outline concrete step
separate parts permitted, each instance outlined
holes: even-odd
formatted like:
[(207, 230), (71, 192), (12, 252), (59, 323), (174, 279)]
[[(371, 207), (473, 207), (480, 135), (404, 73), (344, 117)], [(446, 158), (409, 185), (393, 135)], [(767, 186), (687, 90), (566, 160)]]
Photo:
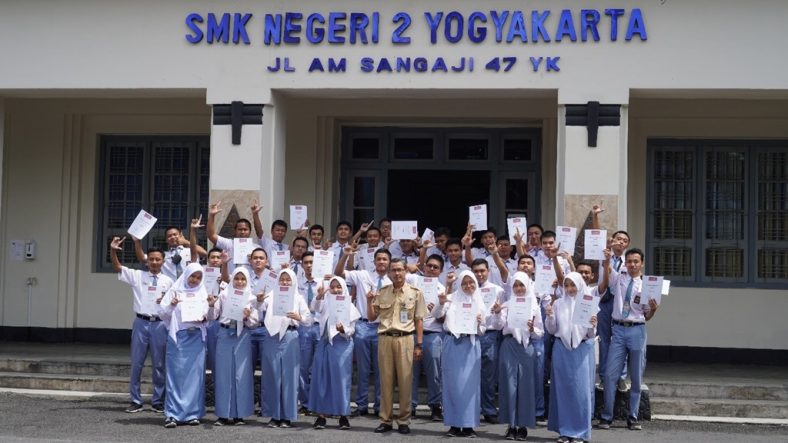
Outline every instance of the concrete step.
[[(0, 387), (9, 388), (37, 389), (54, 390), (79, 391), (102, 392), (115, 393), (128, 392), (129, 377), (117, 376), (108, 376), (61, 374), (40, 374), (16, 372), (0, 372)], [(149, 378), (143, 377), (141, 384), (141, 392), (145, 394), (152, 394), (152, 385)]]
[[(27, 373), (50, 374), (88, 375), (99, 376), (112, 376), (129, 377), (131, 368), (130, 363), (110, 362), (76, 361), (50, 360), (15, 358), (0, 358), (0, 372), (22, 372)], [(151, 373), (151, 367), (149, 362), (143, 367), (142, 378), (150, 377)]]
[(788, 401), (766, 400), (703, 399), (670, 398), (651, 396), (651, 406), (655, 413), (675, 415), (721, 417), (736, 417), (782, 419), (788, 417)]
[(680, 399), (719, 399), (788, 401), (788, 386), (781, 384), (757, 383), (734, 383), (730, 382), (720, 383), (685, 382), (680, 380), (672, 381), (648, 381), (652, 396), (658, 397)]

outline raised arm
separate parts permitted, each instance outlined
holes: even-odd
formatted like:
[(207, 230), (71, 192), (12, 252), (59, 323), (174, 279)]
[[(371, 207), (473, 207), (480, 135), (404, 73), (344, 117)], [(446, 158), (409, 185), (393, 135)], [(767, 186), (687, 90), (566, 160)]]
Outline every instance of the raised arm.
[(207, 226), (207, 234), (208, 238), (212, 243), (216, 244), (218, 239), (215, 222), (216, 215), (222, 211), (220, 207), (221, 201), (209, 205), (209, 208)]
[(472, 227), (469, 225), (464, 236), (461, 241), (463, 245), (464, 252), (466, 264), (470, 267), (473, 260), (473, 256), (471, 247), (473, 243), (473, 240), (471, 231)]
[(199, 263), (199, 255), (208, 255), (206, 254), (199, 254), (199, 249), (203, 249), (198, 246), (197, 233), (197, 229), (203, 227), (201, 224), (201, 213), (198, 219), (193, 219), (190, 226), (189, 245), (191, 253), (192, 261)]
[(113, 237), (110, 246), (110, 254), (111, 262), (113, 270), (117, 273), (121, 272), (122, 268), (122, 265), (117, 255), (117, 251), (122, 250), (121, 245), (125, 239), (125, 235), (123, 238)]
[(502, 280), (504, 283), (508, 281), (509, 271), (504, 261), (500, 255), (498, 251), (497, 245), (494, 243), (487, 247), (488, 252), (492, 255), (494, 261), (500, 272)]
[(594, 205), (591, 210), (591, 216), (592, 220), (591, 227), (593, 229), (600, 229), (599, 214), (604, 211), (602, 205), (603, 201), (598, 205)]
[(612, 250), (610, 248), (604, 249), (605, 259), (602, 264), (603, 269), (601, 273), (602, 277), (598, 285), (598, 294), (604, 294), (607, 290), (609, 286), (610, 276), (610, 258), (612, 254)]
[(367, 232), (367, 231), (371, 225), (374, 221), (374, 219), (372, 222), (368, 223), (363, 223), (360, 227), (358, 231), (354, 234), (350, 241), (354, 243), (358, 243), (362, 235)]
[(515, 246), (518, 258), (528, 255), (527, 246), (523, 239), (523, 235), (519, 230), (519, 228), (516, 228), (516, 233), (514, 234), (514, 238), (516, 243)]
[(257, 199), (255, 199), (250, 209), (252, 214), (254, 228), (257, 238), (262, 239), (264, 236), (264, 231), (262, 223), (260, 219), (260, 215), (259, 214), (262, 209), (262, 207), (259, 203)]

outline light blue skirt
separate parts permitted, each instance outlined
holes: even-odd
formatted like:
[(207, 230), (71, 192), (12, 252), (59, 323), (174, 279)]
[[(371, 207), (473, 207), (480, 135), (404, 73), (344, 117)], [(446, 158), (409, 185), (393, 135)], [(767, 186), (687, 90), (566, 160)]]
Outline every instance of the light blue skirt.
[(250, 335), (247, 329), (243, 330), (239, 337), (234, 329), (219, 328), (218, 333), (214, 376), (215, 390), (215, 414), (221, 418), (246, 418), (254, 413), (254, 390)]
[(311, 386), (309, 396), (309, 402), (310, 408), (313, 412), (325, 415), (349, 416), (350, 412), (350, 403), (353, 351), (354, 345), (352, 338), (347, 339), (338, 334), (333, 340), (333, 344), (329, 343), (327, 338), (322, 338), (317, 344), (315, 353), (313, 358)]
[(168, 335), (166, 350), (166, 380), (165, 417), (171, 417), (180, 422), (202, 418), (205, 414), (204, 386), (205, 382), (205, 360), (206, 346), (202, 339), (202, 331), (198, 328), (192, 328), (185, 330), (177, 331), (177, 343)]
[(557, 433), (561, 436), (590, 440), (591, 423), (593, 414), (593, 375), (595, 366), (594, 349), (594, 340), (586, 340), (573, 350), (568, 350), (560, 339), (556, 338), (553, 346), (552, 363), (552, 372), (549, 408), (548, 429)]
[(443, 340), (441, 359), (441, 367), (443, 384), (442, 395), (442, 400), (444, 412), (444, 425), (452, 427), (478, 427), (480, 420), (481, 355), (480, 343), (477, 336), (475, 344), (471, 343), (470, 337), (455, 338), (452, 334), (446, 334)]
[(503, 340), (498, 354), (499, 360), (498, 366), (499, 372), (498, 384), (499, 388), (499, 417), (501, 423), (506, 423), (514, 427), (534, 427), (536, 423), (535, 416), (536, 416), (535, 373), (536, 357), (534, 347), (530, 342), (526, 348), (511, 336), (505, 336)]

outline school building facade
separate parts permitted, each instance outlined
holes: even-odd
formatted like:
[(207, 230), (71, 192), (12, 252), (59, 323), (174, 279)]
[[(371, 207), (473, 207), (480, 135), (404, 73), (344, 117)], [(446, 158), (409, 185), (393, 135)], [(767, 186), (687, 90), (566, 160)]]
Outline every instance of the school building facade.
[[(388, 217), (420, 220), (420, 228), (448, 224), (459, 236), (470, 204), (488, 203), (490, 224), (504, 230), (507, 215), (520, 214), (545, 226), (582, 226), (591, 205), (603, 201), (605, 228), (629, 230), (633, 246), (645, 249), (647, 272), (672, 280), (671, 292), (649, 327), (649, 358), (788, 362), (788, 157), (788, 63), (782, 38), (788, 3), (778, 0), (749, 3), (733, 1), (476, 1), (368, 2), (351, 0), (203, 2), (137, 0), (123, 2), (32, 0), (0, 3), (0, 241), (5, 249), (0, 258), (0, 329), (4, 338), (103, 340), (124, 336), (132, 321), (130, 290), (109, 270), (108, 243), (112, 235), (122, 235), (141, 207), (160, 218), (144, 245), (160, 243), (167, 224), (186, 228), (191, 217), (206, 211), (208, 201), (221, 201), (229, 220), (248, 216), (254, 198), (263, 204), (263, 225), (288, 216), (289, 204), (307, 204), (310, 220), (330, 228), (342, 218), (358, 223)], [(131, 242), (126, 242), (123, 260), (132, 261)]]

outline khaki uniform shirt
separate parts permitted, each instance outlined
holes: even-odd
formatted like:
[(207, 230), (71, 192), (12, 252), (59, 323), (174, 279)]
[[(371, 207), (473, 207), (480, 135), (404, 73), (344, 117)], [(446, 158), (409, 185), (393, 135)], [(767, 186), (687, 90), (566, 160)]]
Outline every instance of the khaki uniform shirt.
[[(422, 291), (405, 283), (402, 288), (395, 290), (393, 285), (389, 285), (382, 288), (379, 294), (373, 301), (372, 305), (374, 310), (378, 315), (380, 322), (378, 333), (395, 332), (415, 332), (415, 319), (423, 319), (427, 314), (427, 310)], [(401, 312), (407, 312), (407, 321), (401, 322), (404, 318)]]

